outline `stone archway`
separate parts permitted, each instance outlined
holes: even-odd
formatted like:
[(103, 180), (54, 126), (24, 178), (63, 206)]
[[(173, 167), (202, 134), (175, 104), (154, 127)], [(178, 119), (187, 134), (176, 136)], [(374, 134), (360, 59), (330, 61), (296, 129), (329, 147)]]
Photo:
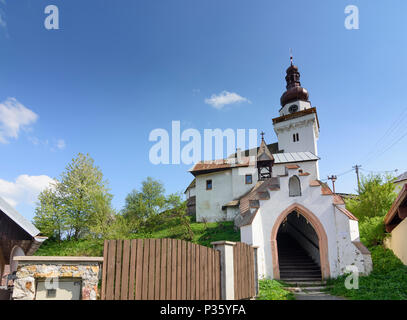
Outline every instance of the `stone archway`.
[(328, 241), (326, 233), (321, 223), (317, 217), (309, 210), (303, 206), (297, 203), (290, 206), (281, 213), (277, 219), (272, 229), (271, 236), (271, 246), (273, 265), (273, 279), (280, 279), (280, 274), (278, 257), (277, 238), (277, 234), (280, 226), (284, 220), (291, 212), (295, 211), (299, 213), (305, 217), (312, 225), (314, 229), (318, 236), (320, 256), (321, 270), (322, 279), (326, 279), (330, 277), (330, 271), (328, 253)]

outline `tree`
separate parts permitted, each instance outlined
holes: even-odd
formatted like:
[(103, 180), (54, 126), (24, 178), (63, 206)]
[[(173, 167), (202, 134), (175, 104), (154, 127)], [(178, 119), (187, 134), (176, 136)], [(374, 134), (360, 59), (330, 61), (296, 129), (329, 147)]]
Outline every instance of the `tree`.
[(123, 213), (126, 218), (130, 220), (145, 220), (152, 216), (156, 215), (161, 212), (165, 209), (166, 202), (165, 191), (163, 184), (159, 181), (155, 180), (151, 177), (147, 177), (147, 179), (142, 182), (142, 187), (140, 192), (135, 189), (129, 194), (127, 196), (125, 200), (125, 206), (123, 210)]
[(367, 218), (378, 217), (384, 217), (388, 211), (397, 196), (394, 190), (393, 177), (390, 175), (370, 174), (368, 177), (362, 176), (360, 187), (361, 192), (357, 197), (345, 200), (347, 209), (354, 213), (361, 221)]
[(165, 189), (162, 183), (149, 177), (142, 183), (141, 191), (133, 190), (126, 198), (125, 206), (123, 210), (123, 216), (132, 228), (132, 233), (142, 233), (146, 234), (154, 232), (163, 228), (182, 227), (181, 236), (185, 239), (192, 240), (194, 235), (190, 226), (190, 221), (186, 211), (186, 203), (179, 194), (175, 194), (165, 195)]
[(41, 192), (38, 198), (39, 204), (35, 210), (34, 223), (39, 230), (51, 238), (61, 241), (63, 234), (68, 230), (67, 221), (65, 213), (61, 208), (60, 197), (57, 196), (57, 191), (54, 184), (54, 186)]
[(111, 207), (111, 202), (112, 196), (108, 191), (106, 186), (107, 182), (103, 180), (103, 175), (99, 168), (94, 165), (94, 161), (90, 156), (79, 153), (67, 166), (60, 179), (56, 181), (53, 187), (42, 192), (39, 197), (39, 201), (34, 219), (34, 224), (44, 233), (48, 235), (53, 235), (60, 239), (64, 237), (68, 239), (73, 239), (77, 240), (88, 235), (96, 234), (101, 235), (106, 234), (110, 219), (114, 213)]

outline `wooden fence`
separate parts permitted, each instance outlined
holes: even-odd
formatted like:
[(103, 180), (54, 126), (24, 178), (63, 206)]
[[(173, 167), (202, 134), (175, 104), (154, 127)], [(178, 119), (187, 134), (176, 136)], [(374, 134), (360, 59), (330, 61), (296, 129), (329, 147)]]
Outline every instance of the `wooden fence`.
[(255, 275), (255, 259), (254, 248), (244, 243), (239, 242), (233, 247), (234, 267), (234, 296), (235, 300), (246, 299), (256, 296), (256, 283), (255, 281), (257, 277)]
[(220, 300), (221, 298), (220, 257), (220, 251), (181, 240), (169, 239), (136, 239), (134, 240), (106, 240), (104, 244), (104, 259), (102, 277), (101, 300)]

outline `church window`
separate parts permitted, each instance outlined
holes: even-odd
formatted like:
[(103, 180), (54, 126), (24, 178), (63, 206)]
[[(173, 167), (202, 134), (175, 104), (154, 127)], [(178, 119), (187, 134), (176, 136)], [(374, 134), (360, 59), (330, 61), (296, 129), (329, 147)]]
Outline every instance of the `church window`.
[(295, 134), (293, 134), (293, 142), (298, 142), (299, 140), (299, 134), (297, 133)]
[(296, 141), (299, 141), (299, 135), (300, 134), (296, 133)]
[(247, 174), (245, 177), (245, 183), (248, 184), (252, 184), (252, 176), (251, 174)]
[(212, 190), (212, 180), (206, 180), (206, 190)]
[(296, 176), (292, 176), (289, 180), (289, 196), (293, 197), (297, 196), (301, 196), (301, 188), (300, 179)]

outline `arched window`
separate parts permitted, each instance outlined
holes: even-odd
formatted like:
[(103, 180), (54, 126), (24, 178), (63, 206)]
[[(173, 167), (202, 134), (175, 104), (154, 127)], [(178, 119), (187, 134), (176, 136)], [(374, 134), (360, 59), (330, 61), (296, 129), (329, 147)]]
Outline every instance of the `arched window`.
[(11, 252), (10, 257), (10, 274), (17, 270), (18, 262), (13, 259), (14, 257), (19, 256), (25, 256), (25, 254), (22, 248), (18, 246), (14, 246)]
[(297, 196), (301, 196), (301, 186), (300, 181), (298, 177), (294, 175), (289, 180), (289, 196), (293, 196), (291, 197)]

